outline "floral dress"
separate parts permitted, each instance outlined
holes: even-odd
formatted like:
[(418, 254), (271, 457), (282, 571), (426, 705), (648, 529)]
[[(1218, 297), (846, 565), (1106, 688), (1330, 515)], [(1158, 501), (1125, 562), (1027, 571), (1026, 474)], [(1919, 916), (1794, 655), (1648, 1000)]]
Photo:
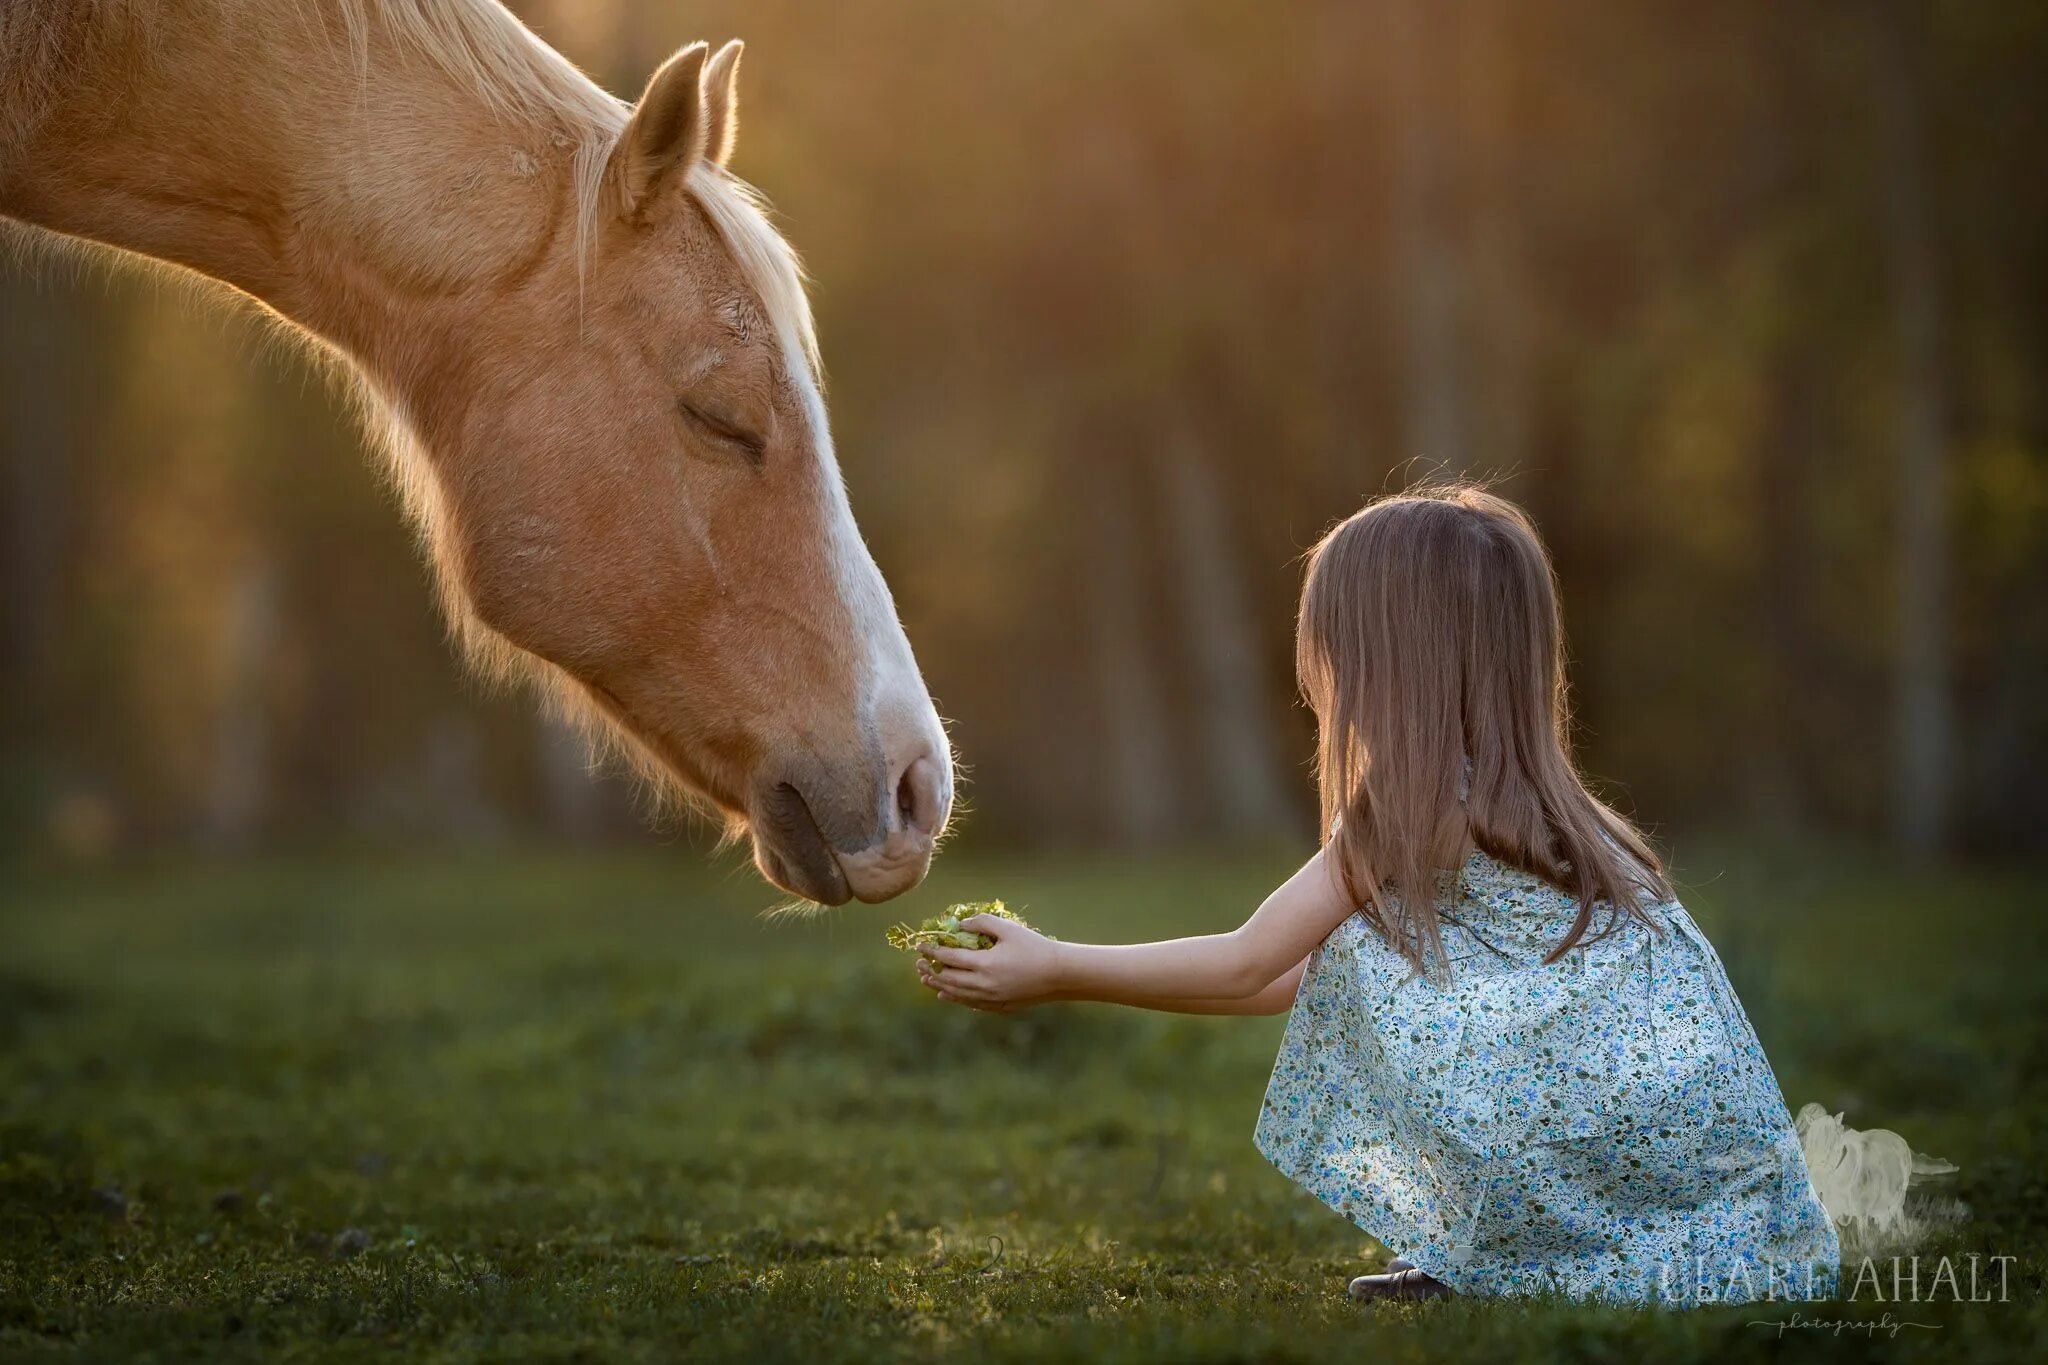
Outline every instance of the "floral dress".
[(1839, 1268), (1837, 1234), (1816, 1194), (1776, 1079), (1714, 950), (1676, 901), (1649, 910), (1661, 934), (1633, 920), (1546, 967), (1541, 960), (1574, 921), (1576, 900), (1538, 878), (1478, 852), (1439, 888), (1447, 969), (1433, 982), (1385, 944), (1361, 915), (1346, 920), (1318, 947), (1305, 971), (1256, 1130), (1257, 1147), (1277, 1168), (1413, 1264), (1458, 1292), (1479, 1295), (1559, 1293), (1573, 1298), (1678, 1304), (1831, 1297)]

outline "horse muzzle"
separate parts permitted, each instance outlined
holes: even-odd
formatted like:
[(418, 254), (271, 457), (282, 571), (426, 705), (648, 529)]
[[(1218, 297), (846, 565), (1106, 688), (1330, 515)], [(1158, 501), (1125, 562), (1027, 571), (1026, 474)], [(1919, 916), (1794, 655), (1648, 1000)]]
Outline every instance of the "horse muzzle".
[(871, 903), (885, 901), (916, 887), (926, 876), (937, 840), (951, 812), (952, 787), (949, 755), (927, 744), (902, 764), (890, 764), (887, 782), (865, 781), (859, 784), (870, 796), (858, 804), (829, 797), (829, 782), (785, 779), (763, 787), (749, 809), (756, 865), (768, 880), (785, 890), (819, 904), (836, 906), (853, 899)]

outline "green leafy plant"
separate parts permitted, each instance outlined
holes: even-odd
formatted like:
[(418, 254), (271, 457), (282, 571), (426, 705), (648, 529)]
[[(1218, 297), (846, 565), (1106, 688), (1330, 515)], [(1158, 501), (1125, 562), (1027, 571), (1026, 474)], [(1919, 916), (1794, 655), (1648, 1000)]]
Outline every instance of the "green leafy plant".
[(925, 944), (979, 950), (993, 946), (994, 940), (987, 935), (960, 927), (964, 921), (978, 915), (990, 915), (1030, 927), (1023, 917), (1007, 908), (1001, 900), (955, 904), (914, 926), (899, 922), (887, 931), (887, 941), (891, 947), (905, 951), (914, 951)]

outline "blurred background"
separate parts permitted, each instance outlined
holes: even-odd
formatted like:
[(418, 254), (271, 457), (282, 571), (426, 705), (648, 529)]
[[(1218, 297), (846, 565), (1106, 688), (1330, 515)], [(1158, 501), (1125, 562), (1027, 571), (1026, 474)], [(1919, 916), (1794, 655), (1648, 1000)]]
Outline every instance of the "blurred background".
[[(2048, 6), (2016, 0), (1721, 1), (897, 0), (530, 0), (513, 8), (612, 90), (629, 94), (682, 41), (747, 39), (737, 170), (766, 189), (813, 270), (839, 448), (857, 510), (966, 765), (969, 812), (926, 886), (892, 906), (763, 923), (776, 893), (701, 836), (658, 827), (524, 696), (493, 694), (463, 674), (378, 464), (314, 365), (193, 290), (75, 263), (0, 261), (0, 1343), (49, 1359), (198, 1353), (211, 1361), (360, 1356), (367, 1339), (451, 1359), (671, 1355), (742, 1360), (1172, 1358), (1306, 1360), (1417, 1353), (1403, 1316), (1358, 1319), (1339, 1287), (1385, 1252), (1268, 1168), (1246, 1141), (1282, 1024), (1071, 1007), (1002, 1019), (934, 1005), (881, 940), (885, 922), (999, 894), (1062, 937), (1119, 941), (1228, 928), (1299, 861), (1315, 824), (1289, 638), (1301, 551), (1366, 497), (1445, 473), (1492, 477), (1541, 521), (1561, 571), (1584, 764), (1667, 844), (1796, 1108), (1811, 1100), (1952, 1161), (1969, 1218), (1919, 1251), (2017, 1255), (2012, 1304), (1916, 1304), (1903, 1358), (2015, 1360), (2010, 1342), (2048, 1339), (2048, 782)], [(1478, 1309), (1431, 1317), (1426, 1341), (1459, 1359), (1725, 1359), (1744, 1318)]]
[[(1539, 517), (1561, 568), (1585, 764), (1653, 828), (1827, 835), (1915, 852), (2010, 852), (2048, 845), (2048, 393), (2047, 9), (2026, 3), (1225, 3), (1221, 0), (654, 3), (534, 0), (512, 8), (609, 88), (629, 95), (679, 42), (746, 38), (739, 171), (766, 189), (814, 273), (838, 442), (858, 513), (969, 771), (964, 842), (1008, 850), (1269, 842), (1310, 830), (1309, 723), (1294, 699), (1289, 638), (1300, 551), (1363, 498), (1433, 474), (1489, 475)], [(5, 530), (0, 837), (14, 852), (100, 858), (179, 846), (239, 850), (337, 840), (429, 844), (650, 839), (631, 796), (521, 696), (492, 696), (462, 675), (408, 536), (343, 406), (303, 359), (175, 286), (29, 259), (0, 274), (0, 518)]]

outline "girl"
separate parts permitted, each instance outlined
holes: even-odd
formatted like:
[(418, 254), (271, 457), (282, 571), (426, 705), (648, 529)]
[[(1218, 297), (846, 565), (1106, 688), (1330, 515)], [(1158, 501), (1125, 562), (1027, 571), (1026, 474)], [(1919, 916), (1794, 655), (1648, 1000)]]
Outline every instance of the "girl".
[(943, 999), (995, 1011), (1060, 999), (1205, 1013), (1292, 1013), (1255, 1133), (1258, 1147), (1277, 1167), (1398, 1254), (1386, 1273), (1353, 1281), (1357, 1297), (1560, 1293), (1579, 1298), (1680, 1303), (1820, 1297), (1832, 1292), (1840, 1254), (1772, 1072), (1715, 953), (1679, 902), (1643, 835), (1588, 792), (1569, 757), (1563, 651), (1551, 565), (1529, 519), (1509, 502), (1467, 485), (1378, 500), (1339, 525), (1312, 552), (1300, 604), (1298, 678), (1318, 721), (1323, 848), (1234, 932), (1150, 944), (1102, 946), (1056, 941), (990, 916), (965, 923), (996, 941), (984, 951), (926, 947), (919, 975)]

